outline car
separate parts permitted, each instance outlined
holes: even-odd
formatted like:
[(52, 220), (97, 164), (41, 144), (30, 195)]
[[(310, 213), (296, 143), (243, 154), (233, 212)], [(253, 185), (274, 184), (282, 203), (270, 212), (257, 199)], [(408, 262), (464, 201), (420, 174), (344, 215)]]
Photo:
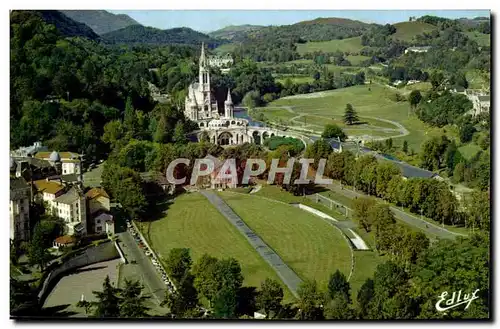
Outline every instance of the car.
[(151, 256), (153, 254), (151, 252), (147, 250), (145, 253), (147, 256)]

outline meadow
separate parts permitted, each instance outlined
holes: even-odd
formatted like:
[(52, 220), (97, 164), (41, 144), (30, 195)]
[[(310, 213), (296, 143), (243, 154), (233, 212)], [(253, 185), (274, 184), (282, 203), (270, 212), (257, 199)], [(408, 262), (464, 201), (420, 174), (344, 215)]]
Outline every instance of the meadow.
[(343, 52), (357, 53), (364, 47), (361, 43), (361, 37), (354, 37), (340, 40), (336, 40), (317, 42), (309, 42), (301, 44), (296, 44), (298, 53), (301, 55), (307, 53), (311, 53), (316, 51), (329, 52), (334, 52), (338, 51)]

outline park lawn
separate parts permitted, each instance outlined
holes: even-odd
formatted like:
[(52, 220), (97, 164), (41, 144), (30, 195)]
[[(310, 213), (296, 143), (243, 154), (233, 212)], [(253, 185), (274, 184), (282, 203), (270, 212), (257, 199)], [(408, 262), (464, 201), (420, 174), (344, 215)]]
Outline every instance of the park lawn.
[(407, 85), (403, 88), (402, 89), (403, 94), (406, 94), (404, 95), (411, 93), (411, 91), (416, 90), (418, 90), (422, 92), (425, 91), (429, 91), (432, 87), (431, 83), (429, 82), (419, 82), (413, 84)]
[(337, 269), (348, 276), (351, 268), (351, 254), (350, 247), (337, 229), (322, 219), (290, 205), (280, 203), (249, 195), (220, 192), (219, 194), (238, 215), (272, 248), (277, 252), (287, 265), (291, 267), (302, 279), (315, 279), (322, 289), (326, 288), (329, 278)]
[(340, 66), (333, 64), (326, 64), (325, 66), (327, 67), (328, 71), (336, 73), (340, 73), (353, 74), (363, 71), (364, 69), (363, 67), (351, 66)]
[(478, 145), (471, 142), (472, 143), (468, 143), (458, 148), (463, 157), (469, 160), (480, 151), (481, 151), (481, 149)]
[(360, 64), (360, 63), (369, 59), (370, 59), (370, 57), (361, 55), (349, 55), (348, 54), (347, 59), (352, 65), (356, 66)]
[(282, 120), (287, 121), (291, 119), (292, 118), (297, 116), (297, 114), (291, 112), (286, 109), (282, 108), (281, 108), (262, 107), (264, 108), (259, 108), (256, 110), (262, 113), (263, 113), (266, 118), (271, 121), (275, 121)]
[(165, 259), (172, 248), (189, 248), (194, 263), (205, 253), (218, 258), (234, 257), (240, 263), (245, 286), (251, 286), (260, 287), (261, 282), (267, 278), (271, 278), (280, 282), (285, 292), (286, 298), (289, 300), (294, 297), (267, 262), (261, 258), (241, 233), (218, 212), (202, 194), (195, 193), (181, 195), (175, 199), (174, 203), (169, 206), (166, 216), (150, 223), (149, 234), (146, 234), (151, 245), (162, 259)]
[(301, 44), (296, 44), (297, 48), (297, 52), (301, 55), (307, 53), (311, 53), (316, 51), (329, 52), (337, 52), (335, 51), (356, 53), (360, 51), (363, 47), (361, 41), (361, 37), (355, 37), (339, 40), (335, 40), (316, 42), (309, 42)]
[(340, 203), (352, 209), (353, 207), (353, 200), (341, 194), (334, 191), (328, 190), (326, 190), (319, 193), (324, 196)]
[(351, 297), (354, 303), (356, 303), (356, 298), (360, 288), (365, 282), (369, 278), (373, 279), (376, 268), (378, 265), (384, 262), (384, 258), (378, 255), (376, 251), (372, 250), (367, 251), (363, 250), (354, 251), (354, 258), (355, 262), (354, 269), (353, 273), (349, 282), (351, 287)]
[(402, 22), (393, 24), (396, 28), (396, 33), (392, 34), (392, 38), (404, 41), (412, 41), (416, 35), (420, 35), (424, 33), (429, 33), (438, 28), (433, 25), (426, 23), (417, 21), (407, 22)]
[[(256, 193), (254, 195), (286, 203), (301, 203), (308, 206), (323, 212), (331, 216), (336, 219), (341, 221), (346, 219), (342, 213), (323, 204), (317, 203), (309, 198), (302, 196), (296, 196), (291, 193), (281, 190), (281, 188), (275, 185), (269, 185), (264, 181), (260, 183), (264, 184), (261, 189)], [(317, 193), (321, 193), (323, 190), (323, 188), (317, 187), (318, 189)]]

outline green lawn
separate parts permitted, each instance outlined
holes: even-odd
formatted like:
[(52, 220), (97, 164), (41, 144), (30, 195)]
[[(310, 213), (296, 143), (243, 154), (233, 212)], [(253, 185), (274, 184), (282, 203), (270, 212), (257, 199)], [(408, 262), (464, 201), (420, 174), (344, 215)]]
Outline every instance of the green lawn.
[(361, 37), (355, 37), (341, 40), (335, 40), (319, 42), (309, 42), (302, 44), (297, 44), (297, 50), (299, 54), (311, 53), (316, 51), (331, 52), (339, 51), (344, 52), (358, 52), (364, 47), (361, 43)]
[[(151, 222), (149, 230), (149, 242), (161, 258), (165, 259), (172, 248), (189, 248), (194, 262), (205, 253), (218, 258), (233, 257), (238, 260), (242, 268), (242, 273), (245, 279), (243, 285), (260, 287), (261, 282), (267, 278), (271, 278), (281, 282), (274, 270), (262, 259), (240, 232), (221, 215), (209, 202), (205, 197), (198, 193), (182, 194), (176, 198), (174, 203), (169, 206), (166, 216), (158, 220)], [(282, 282), (288, 301), (293, 296)]]
[(285, 84), (285, 81), (289, 78), (292, 82), (293, 83), (298, 84), (311, 83), (315, 80), (310, 76), (306, 75), (289, 75), (291, 76), (283, 75), (278, 75), (275, 79), (276, 82), (280, 82), (281, 84)]
[(286, 263), (302, 278), (315, 279), (323, 289), (325, 289), (330, 275), (338, 269), (347, 276), (350, 272), (351, 262), (351, 251), (346, 241), (339, 231), (324, 220), (292, 206), (275, 202), (250, 195), (236, 194), (225, 192), (218, 192), (229, 205), (269, 246), (275, 250)]
[(479, 70), (468, 70), (466, 73), (466, 78), (468, 82), (470, 90), (471, 89), (481, 89), (486, 88), (490, 86), (490, 75), (488, 72), (484, 72)]
[(471, 31), (467, 32), (464, 32), (469, 38), (477, 42), (479, 46), (490, 46), (491, 38), (490, 40), (491, 35), (487, 34), (485, 34), (475, 31)]
[(373, 279), (374, 274), (377, 266), (383, 262), (383, 257), (379, 256), (376, 251), (355, 251), (354, 253), (355, 265), (353, 274), (350, 281), (352, 301), (353, 300), (355, 304), (356, 302), (357, 293), (366, 280), (369, 278)]
[(480, 151), (481, 151), (481, 148), (477, 145), (473, 143), (469, 143), (459, 147), (459, 149), (460, 153), (468, 160), (469, 160), (476, 154)]
[(396, 28), (396, 32), (392, 36), (393, 39), (397, 39), (405, 41), (411, 41), (417, 35), (425, 33), (429, 33), (438, 28), (433, 25), (427, 23), (415, 21), (411, 22), (407, 22), (402, 22), (394, 24)]
[(351, 64), (355, 66), (360, 64), (360, 63), (369, 59), (370, 59), (370, 57), (361, 55), (349, 55), (348, 54), (347, 59)]
[[(293, 96), (279, 99), (270, 103), (268, 107), (290, 106), (297, 114), (306, 114), (324, 117), (327, 121), (333, 119), (337, 121), (343, 116), (347, 102), (351, 103), (364, 122), (366, 116), (390, 120), (401, 123), (410, 132), (409, 136), (394, 139), (394, 145), (398, 146), (402, 145), (403, 140), (407, 140), (410, 149), (418, 152), (423, 141), (432, 136), (439, 136), (445, 133), (448, 137), (456, 138), (456, 132), (450, 128), (433, 128), (422, 122), (413, 115), (409, 115), (409, 102), (396, 102), (390, 98), (397, 91), (379, 84), (362, 85), (322, 92)], [(369, 120), (369, 124), (381, 127), (396, 128), (389, 123), (382, 122), (378, 120)], [(368, 125), (365, 131), (347, 131), (352, 135), (371, 134), (370, 127)], [(392, 134), (374, 131), (373, 135), (382, 136), (400, 135), (396, 132)]]
[(226, 43), (228, 44), (224, 44), (214, 49), (213, 52), (219, 55), (233, 52), (234, 50), (238, 45), (237, 43)]

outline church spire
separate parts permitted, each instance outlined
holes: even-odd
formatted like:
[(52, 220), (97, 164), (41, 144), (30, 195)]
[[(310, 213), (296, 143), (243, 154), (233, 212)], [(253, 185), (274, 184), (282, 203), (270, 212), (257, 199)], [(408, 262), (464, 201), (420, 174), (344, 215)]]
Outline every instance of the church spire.
[(202, 42), (201, 52), (200, 59), (199, 64), (200, 62), (200, 66), (205, 66), (206, 59), (205, 56), (204, 46), (204, 42)]
[(228, 92), (227, 97), (225, 103), (229, 104), (233, 104), (230, 91), (230, 88), (228, 88)]

